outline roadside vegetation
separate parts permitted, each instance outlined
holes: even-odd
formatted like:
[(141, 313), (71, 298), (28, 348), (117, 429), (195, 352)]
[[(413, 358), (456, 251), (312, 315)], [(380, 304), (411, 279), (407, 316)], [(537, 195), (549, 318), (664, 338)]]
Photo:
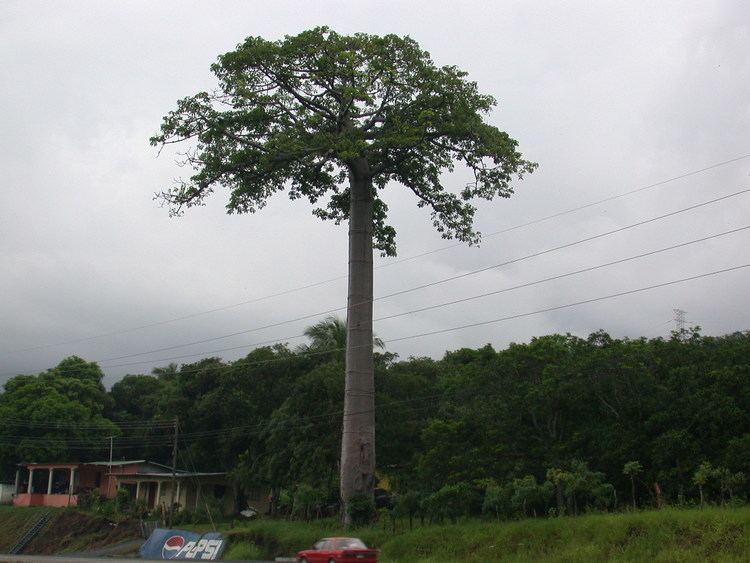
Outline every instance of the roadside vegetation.
[(332, 520), (313, 523), (289, 522), (264, 520), (242, 525), (226, 532), (231, 542), (225, 557), (231, 559), (247, 554), (257, 557), (291, 556), (297, 551), (308, 547), (320, 537), (332, 535), (355, 535), (380, 549), (380, 560), (384, 562), (427, 563), (506, 561), (511, 562), (534, 561), (584, 562), (601, 561), (660, 561), (664, 562), (745, 561), (750, 550), (750, 507), (732, 508), (711, 507), (702, 509), (678, 509), (610, 514), (593, 514), (577, 517), (542, 518), (503, 522), (480, 521), (475, 519), (463, 520), (455, 524), (418, 525), (411, 531), (403, 525), (395, 536), (389, 528), (380, 524), (346, 532)]
[(88, 511), (40, 507), (22, 507), (0, 506), (0, 553), (7, 553), (26, 531), (46, 512), (52, 512), (52, 518), (41, 533), (34, 538), (23, 551), (24, 554), (49, 555), (87, 551), (141, 538), (138, 521), (122, 513), (114, 514), (110, 517)]
[[(447, 524), (473, 518), (501, 521), (676, 506), (745, 505), (750, 493), (750, 332), (715, 337), (704, 336), (696, 329), (654, 339), (616, 339), (601, 331), (584, 338), (568, 335), (547, 335), (497, 351), (490, 346), (447, 352), (442, 359), (412, 358), (402, 360), (386, 352), (376, 353), (378, 497), (352, 500), (353, 521), (366, 523), (378, 513), (379, 521), (407, 527)], [(101, 384), (102, 372), (96, 364), (72, 357), (40, 375), (20, 375), (6, 382), (0, 401), (0, 464), (12, 482), (16, 463), (24, 461), (79, 461), (107, 459), (110, 433), (115, 434), (114, 457), (170, 462), (172, 436), (163, 421), (181, 416), (179, 465), (201, 471), (224, 471), (242, 488), (262, 487), (271, 498), (271, 517), (306, 522), (335, 517), (339, 509), (337, 466), (344, 384), (342, 351), (329, 345), (345, 336), (336, 332), (340, 323), (323, 322), (305, 347), (278, 346), (255, 349), (243, 359), (228, 363), (215, 358), (124, 377), (108, 391)], [(107, 503), (83, 497), (82, 505), (107, 518), (122, 512), (159, 519), (123, 498)], [(175, 522), (181, 525), (218, 519), (218, 508), (178, 513)], [(65, 449), (67, 439), (89, 446)]]

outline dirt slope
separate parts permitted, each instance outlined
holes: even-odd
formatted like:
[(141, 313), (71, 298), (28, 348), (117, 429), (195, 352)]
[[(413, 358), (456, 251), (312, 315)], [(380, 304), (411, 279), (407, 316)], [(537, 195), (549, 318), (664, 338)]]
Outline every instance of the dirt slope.
[(56, 510), (56, 516), (44, 531), (29, 544), (23, 553), (30, 554), (50, 555), (62, 553), (81, 552), (100, 548), (126, 541), (140, 538), (139, 526), (137, 520), (127, 520), (119, 522), (114, 522), (104, 517), (87, 514), (72, 510)]

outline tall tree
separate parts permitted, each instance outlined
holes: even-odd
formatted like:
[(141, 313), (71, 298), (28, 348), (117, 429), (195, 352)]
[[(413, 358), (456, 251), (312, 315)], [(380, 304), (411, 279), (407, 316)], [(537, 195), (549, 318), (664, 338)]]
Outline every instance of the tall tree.
[[(387, 206), (379, 194), (392, 181), (405, 185), (418, 197), (418, 206), (431, 208), (433, 224), (444, 237), (477, 243), (480, 235), (473, 229), (474, 198), (510, 197), (512, 179), (534, 169), (535, 165), (523, 159), (513, 138), (482, 120), (495, 104), (494, 98), (479, 93), (477, 85), (455, 66), (437, 67), (410, 37), (365, 35), (342, 36), (322, 26), (275, 42), (252, 36), (211, 66), (219, 81), (219, 89), (179, 100), (177, 108), (165, 117), (160, 133), (151, 139), (154, 146), (193, 140), (196, 146), (185, 155), (196, 174), (161, 194), (174, 213), (201, 203), (218, 185), (230, 189), (228, 212), (251, 213), (263, 207), (270, 196), (288, 186), (291, 199), (306, 197), (314, 205), (326, 200), (312, 212), (323, 219), (349, 222), (349, 269), (345, 399), (341, 467), (341, 492), (345, 510), (352, 495), (372, 493), (375, 464), (373, 352), (372, 348), (373, 246), (388, 255), (395, 255), (395, 229), (387, 223)], [(440, 173), (453, 170), (457, 161), (473, 172), (473, 181), (454, 194), (444, 188)]]
[(57, 366), (37, 375), (19, 375), (7, 381), (0, 396), (0, 473), (10, 473), (15, 463), (26, 461), (80, 461), (103, 456), (107, 450), (107, 437), (119, 434), (118, 427), (104, 416), (113, 403), (102, 384), (103, 373), (97, 364), (72, 356), (61, 361)]

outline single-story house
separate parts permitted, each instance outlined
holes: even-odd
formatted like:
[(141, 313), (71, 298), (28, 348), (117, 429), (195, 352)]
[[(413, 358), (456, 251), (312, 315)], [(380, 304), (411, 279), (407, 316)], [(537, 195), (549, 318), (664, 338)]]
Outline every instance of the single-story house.
[[(114, 499), (119, 488), (129, 491), (131, 499), (144, 502), (147, 509), (152, 510), (161, 506), (168, 507), (172, 499), (172, 483), (174, 478), (175, 486), (174, 501), (178, 508), (193, 511), (199, 507), (202, 498), (212, 497), (221, 499), (224, 513), (231, 514), (246, 508), (238, 502), (240, 496), (236, 488), (227, 481), (225, 473), (205, 473), (177, 470), (173, 473), (170, 467), (146, 460), (74, 463), (24, 463), (19, 465), (16, 475), (13, 505), (18, 506), (47, 506), (54, 507), (77, 506), (79, 494), (98, 490), (103, 498)], [(244, 491), (244, 501), (260, 512), (265, 512), (269, 506), (267, 497), (260, 488)]]

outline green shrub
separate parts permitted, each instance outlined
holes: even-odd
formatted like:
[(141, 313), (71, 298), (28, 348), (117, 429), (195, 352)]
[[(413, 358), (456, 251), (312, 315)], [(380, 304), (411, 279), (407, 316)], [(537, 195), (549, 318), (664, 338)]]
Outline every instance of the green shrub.
[(194, 517), (195, 523), (206, 523), (217, 520), (222, 518), (223, 514), (223, 504), (221, 500), (210, 495), (206, 495), (208, 496), (200, 498)]
[(230, 560), (258, 560), (263, 559), (265, 554), (263, 552), (257, 545), (251, 542), (239, 542), (241, 543), (232, 544), (228, 550), (224, 553), (223, 558)]
[(486, 489), (482, 507), (482, 512), (486, 514), (491, 514), (498, 520), (504, 517), (509, 517), (512, 512), (512, 504), (511, 500), (513, 495), (513, 490), (511, 485), (500, 486), (494, 485)]
[(77, 495), (77, 506), (82, 510), (88, 511), (89, 510), (94, 510), (99, 501), (100, 493), (98, 489), (96, 489), (89, 491), (85, 491)]
[(125, 512), (130, 503), (130, 499), (128, 491), (124, 489), (118, 489), (116, 494), (115, 501), (115, 507), (117, 512), (121, 513)]
[(453, 523), (457, 522), (459, 517), (467, 515), (477, 510), (481, 505), (481, 498), (470, 484), (465, 482), (461, 482), (453, 485), (445, 485), (439, 490), (427, 497), (426, 501), (427, 512), (431, 519), (442, 522), (445, 517), (449, 518)]
[(173, 515), (172, 522), (173, 525), (190, 524), (195, 524), (195, 515), (189, 510), (184, 509), (177, 512)]
[(374, 502), (370, 496), (366, 495), (353, 495), (349, 501), (348, 509), (348, 513), (351, 519), (353, 525), (358, 526), (368, 524), (373, 521), (376, 513)]

